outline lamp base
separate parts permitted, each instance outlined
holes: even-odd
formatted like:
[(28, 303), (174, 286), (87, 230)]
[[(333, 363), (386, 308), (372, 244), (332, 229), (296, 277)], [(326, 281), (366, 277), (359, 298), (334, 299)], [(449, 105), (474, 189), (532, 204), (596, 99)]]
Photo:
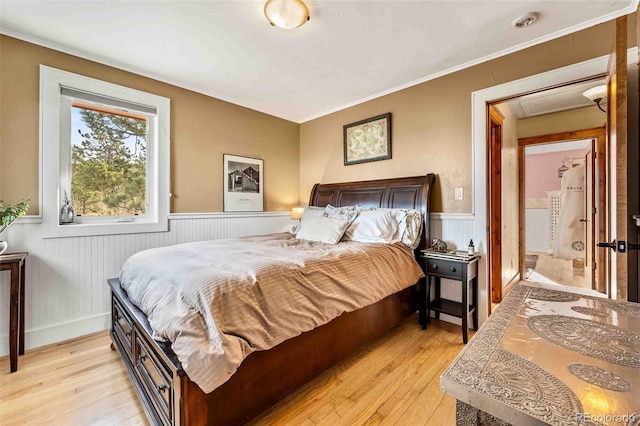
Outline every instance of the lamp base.
[(0, 255), (1, 255), (7, 250), (8, 246), (7, 242), (3, 241), (0, 241)]

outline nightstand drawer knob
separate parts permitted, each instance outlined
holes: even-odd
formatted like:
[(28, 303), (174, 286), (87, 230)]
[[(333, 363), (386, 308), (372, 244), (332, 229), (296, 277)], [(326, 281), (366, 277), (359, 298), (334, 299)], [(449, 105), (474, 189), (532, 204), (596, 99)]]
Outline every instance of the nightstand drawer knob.
[(451, 272), (456, 272), (456, 268), (454, 267), (452, 267), (450, 268)]
[(438, 265), (437, 264), (433, 264), (432, 267), (432, 269), (436, 270), (438, 269)]

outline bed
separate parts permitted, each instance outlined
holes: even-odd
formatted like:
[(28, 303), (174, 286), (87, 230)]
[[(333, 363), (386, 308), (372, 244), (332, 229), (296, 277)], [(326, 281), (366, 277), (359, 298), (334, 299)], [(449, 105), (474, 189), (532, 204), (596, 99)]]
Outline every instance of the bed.
[[(154, 333), (147, 317), (132, 301), (118, 279), (109, 279), (112, 295), (112, 338), (114, 345), (119, 351), (150, 419), (154, 424), (167, 425), (241, 424), (250, 420), (329, 367), (345, 359), (398, 324), (416, 311), (415, 284), (390, 295), (381, 300), (350, 312), (346, 312), (325, 324), (283, 341), (270, 349), (255, 351), (249, 354), (230, 378), (207, 394), (187, 375), (170, 343), (153, 340)], [(415, 209), (423, 212), (423, 231), (414, 255), (428, 243), (430, 193), (435, 178), (432, 173), (425, 176), (331, 184), (315, 184), (308, 205), (322, 207), (330, 204), (337, 207), (355, 205), (378, 208)], [(424, 310), (420, 309), (420, 321), (424, 321)]]

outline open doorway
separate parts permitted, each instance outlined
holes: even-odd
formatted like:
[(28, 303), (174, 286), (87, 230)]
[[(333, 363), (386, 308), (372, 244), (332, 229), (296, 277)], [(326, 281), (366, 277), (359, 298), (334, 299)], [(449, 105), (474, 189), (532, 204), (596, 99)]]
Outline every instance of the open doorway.
[[(600, 229), (597, 212), (597, 197), (604, 188), (597, 188), (596, 181), (597, 137), (574, 140), (571, 134), (557, 134), (550, 137), (521, 139), (519, 143), (524, 151), (521, 161), (524, 178), (524, 189), (519, 198), (519, 202), (524, 211), (525, 266), (523, 279), (532, 282), (562, 285), (585, 289), (597, 289), (598, 283), (595, 241)], [(604, 134), (604, 128), (580, 133)], [(549, 138), (558, 141), (548, 142)]]
[[(586, 156), (591, 154), (590, 163), (594, 163), (598, 137), (603, 136), (606, 116), (595, 103), (582, 94), (587, 90), (605, 83), (603, 75), (589, 78), (491, 103), (489, 110), (489, 121), (498, 113), (502, 119), (500, 144), (490, 138), (489, 169), (491, 209), (490, 232), (491, 256), (490, 269), (492, 302), (498, 304), (516, 282), (530, 278), (542, 282), (590, 289), (595, 288), (592, 269), (596, 263), (592, 254), (599, 229), (597, 219), (586, 216), (587, 208), (591, 213), (595, 200), (587, 206), (583, 192), (589, 191), (590, 196), (605, 197), (605, 190), (594, 192), (591, 184), (587, 190), (584, 170), (589, 170), (589, 181), (594, 182), (594, 166), (586, 167)], [(568, 209), (569, 203), (560, 201), (562, 177), (567, 170), (571, 176), (580, 173), (581, 185), (570, 185), (574, 202), (579, 202), (580, 210)], [(571, 213), (576, 222), (567, 226), (563, 218), (558, 229), (558, 219)], [(562, 240), (572, 239), (561, 247), (553, 245), (561, 240), (553, 237), (560, 228)], [(533, 194), (525, 197), (527, 183)], [(491, 164), (497, 162), (501, 168), (494, 170)], [(527, 156), (531, 162), (527, 168), (525, 162)], [(567, 213), (561, 215), (562, 203)], [(607, 155), (602, 152), (602, 160)]]

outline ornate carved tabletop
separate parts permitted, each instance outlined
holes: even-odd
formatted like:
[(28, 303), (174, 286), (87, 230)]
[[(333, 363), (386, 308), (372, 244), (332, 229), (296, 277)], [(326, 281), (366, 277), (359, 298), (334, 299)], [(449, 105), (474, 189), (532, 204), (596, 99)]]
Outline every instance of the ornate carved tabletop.
[(535, 425), (539, 424), (570, 425), (614, 424), (627, 425), (640, 425), (640, 305), (597, 297), (537, 287), (520, 282), (509, 294), (441, 377), (441, 390), (457, 399), (457, 424), (462, 425), (495, 424)]

